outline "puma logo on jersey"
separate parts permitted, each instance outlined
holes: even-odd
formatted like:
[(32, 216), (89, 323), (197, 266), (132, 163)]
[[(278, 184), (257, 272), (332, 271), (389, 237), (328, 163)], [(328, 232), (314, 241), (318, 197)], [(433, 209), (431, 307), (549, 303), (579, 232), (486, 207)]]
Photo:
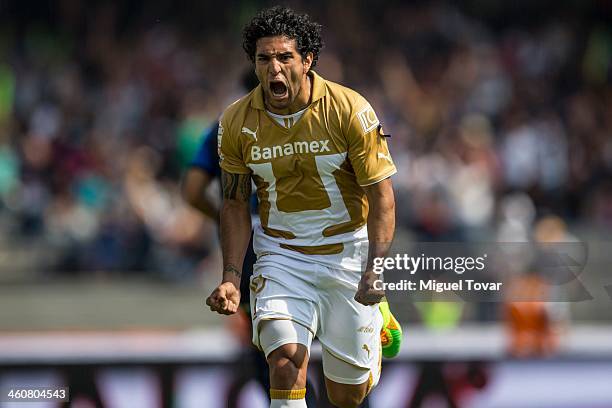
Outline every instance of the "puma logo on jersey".
[(257, 132), (258, 128), (254, 131), (253, 131), (246, 127), (242, 127), (242, 133), (244, 133), (250, 135), (257, 141)]
[(388, 161), (392, 163), (394, 163), (393, 162), (389, 154), (386, 154), (379, 152), (377, 154), (378, 159), (379, 158), (386, 159)]
[(261, 147), (253, 145), (251, 148), (251, 158), (253, 161), (262, 160), (268, 160), (279, 157), (289, 156), (295, 154), (303, 154), (316, 153), (331, 152), (329, 145), (329, 140), (308, 141), (300, 141), (291, 143), (287, 143), (283, 145), (275, 145), (271, 147)]

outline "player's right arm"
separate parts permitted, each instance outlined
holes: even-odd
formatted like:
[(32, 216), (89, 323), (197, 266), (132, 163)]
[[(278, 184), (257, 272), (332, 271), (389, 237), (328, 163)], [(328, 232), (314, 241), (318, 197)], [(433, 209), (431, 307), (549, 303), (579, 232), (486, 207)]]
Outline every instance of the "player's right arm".
[(251, 220), (249, 208), (249, 201), (251, 193), (251, 175), (242, 158), (238, 135), (232, 135), (230, 131), (223, 136), (226, 127), (222, 120), (219, 130), (219, 151), (221, 171), (221, 182), (223, 194), (223, 201), (220, 213), (221, 244), (223, 256), (223, 276), (221, 284), (213, 291), (206, 301), (211, 310), (223, 314), (234, 314), (239, 306), (240, 296), (239, 290), (244, 256), (250, 240), (251, 228)]
[(223, 257), (223, 275), (222, 282), (206, 301), (211, 310), (223, 314), (232, 314), (236, 312), (239, 305), (240, 297), (239, 291), (244, 257), (250, 239), (251, 229), (251, 220), (249, 208), (249, 201), (251, 193), (251, 180), (249, 174), (234, 174), (222, 170), (223, 203), (220, 216), (221, 242)]

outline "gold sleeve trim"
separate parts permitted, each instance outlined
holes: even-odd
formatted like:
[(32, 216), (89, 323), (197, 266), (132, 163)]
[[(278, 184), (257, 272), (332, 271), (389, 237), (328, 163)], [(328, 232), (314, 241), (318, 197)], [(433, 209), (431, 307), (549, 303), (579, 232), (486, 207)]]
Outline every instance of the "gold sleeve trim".
[(397, 173), (397, 169), (394, 165), (393, 168), (389, 171), (383, 175), (376, 178), (371, 181), (367, 181), (362, 184), (358, 184), (362, 187), (365, 187), (378, 183), (391, 176)]

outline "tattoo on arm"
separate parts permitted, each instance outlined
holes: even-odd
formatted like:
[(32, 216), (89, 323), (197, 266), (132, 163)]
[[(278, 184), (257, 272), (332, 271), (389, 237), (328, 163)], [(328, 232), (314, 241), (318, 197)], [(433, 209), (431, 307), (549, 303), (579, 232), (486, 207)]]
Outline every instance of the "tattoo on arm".
[(229, 264), (224, 268), (224, 274), (229, 273), (233, 274), (234, 275), (238, 278), (240, 279), (242, 274), (243, 273), (234, 266), (235, 265)]
[(251, 179), (249, 174), (235, 174), (222, 171), (222, 179), (223, 199), (236, 199), (246, 201), (249, 199), (251, 192)]

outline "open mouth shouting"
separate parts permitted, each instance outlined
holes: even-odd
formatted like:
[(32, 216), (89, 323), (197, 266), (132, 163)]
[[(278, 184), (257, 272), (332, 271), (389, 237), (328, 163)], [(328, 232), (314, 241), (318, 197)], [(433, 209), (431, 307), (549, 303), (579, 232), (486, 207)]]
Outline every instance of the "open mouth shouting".
[(269, 84), (270, 92), (272, 98), (278, 100), (282, 100), (288, 98), (288, 87), (283, 81), (279, 80), (271, 80)]

